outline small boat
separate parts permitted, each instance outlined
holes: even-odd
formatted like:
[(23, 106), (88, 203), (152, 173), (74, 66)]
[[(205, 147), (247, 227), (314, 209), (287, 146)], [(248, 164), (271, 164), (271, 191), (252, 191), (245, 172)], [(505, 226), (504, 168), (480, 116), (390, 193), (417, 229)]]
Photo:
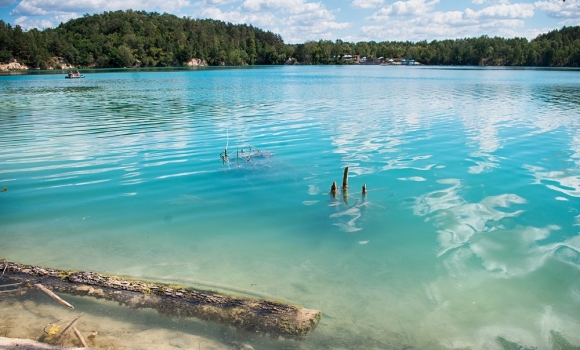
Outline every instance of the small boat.
[(68, 76), (65, 76), (65, 78), (70, 79), (81, 78), (85, 78), (85, 76), (84, 75), (76, 76), (77, 75), (70, 76), (66, 75)]

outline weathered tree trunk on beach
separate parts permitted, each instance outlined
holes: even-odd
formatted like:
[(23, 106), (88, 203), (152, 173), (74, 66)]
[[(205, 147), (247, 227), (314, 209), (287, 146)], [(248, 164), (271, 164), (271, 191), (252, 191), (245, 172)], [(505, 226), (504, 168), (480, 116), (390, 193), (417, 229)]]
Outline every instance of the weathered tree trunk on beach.
[(262, 333), (296, 339), (305, 339), (317, 325), (321, 317), (321, 312), (292, 305), (261, 299), (233, 296), (213, 291), (205, 291), (183, 287), (104, 275), (92, 272), (74, 272), (8, 262), (0, 262), (0, 270), (5, 270), (5, 278), (21, 282), (29, 288), (39, 283), (55, 292), (72, 295), (89, 296), (115, 301), (133, 308), (152, 308), (162, 314), (173, 317), (193, 317), (232, 326), (240, 330)]

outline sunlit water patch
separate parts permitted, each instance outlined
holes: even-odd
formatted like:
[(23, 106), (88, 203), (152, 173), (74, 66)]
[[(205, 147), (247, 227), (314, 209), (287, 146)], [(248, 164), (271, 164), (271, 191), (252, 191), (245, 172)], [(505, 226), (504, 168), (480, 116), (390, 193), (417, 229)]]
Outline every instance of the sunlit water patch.
[[(0, 189), (0, 258), (64, 269), (86, 270), (201, 286), (248, 291), (322, 310), (324, 319), (309, 339), (303, 342), (268, 343), (267, 348), (326, 349), (451, 349), (554, 348), (580, 345), (580, 134), (579, 71), (484, 69), (445, 69), (363, 66), (359, 67), (271, 67), (265, 68), (95, 72), (80, 80), (63, 79), (61, 75), (0, 76)], [(330, 195), (330, 185), (335, 181), (340, 185), (345, 166), (349, 166), (349, 191)], [(214, 328), (196, 327), (197, 335), (219, 339)]]

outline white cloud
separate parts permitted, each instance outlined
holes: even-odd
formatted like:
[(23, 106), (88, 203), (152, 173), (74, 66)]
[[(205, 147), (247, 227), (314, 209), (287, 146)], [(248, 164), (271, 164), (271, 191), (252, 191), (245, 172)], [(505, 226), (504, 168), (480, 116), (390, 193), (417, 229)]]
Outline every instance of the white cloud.
[(502, 4), (500, 5), (495, 5), (487, 7), (479, 11), (472, 11), (469, 9), (465, 10), (466, 15), (473, 16), (476, 18), (526, 18), (534, 16), (534, 5), (530, 4), (512, 4), (510, 5)]
[(398, 1), (390, 5), (385, 6), (378, 11), (366, 19), (373, 21), (384, 21), (394, 16), (420, 16), (424, 15), (432, 10), (437, 3), (439, 3), (439, 0), (434, 0), (427, 3), (423, 0), (410, 0), (406, 1)]
[(515, 19), (511, 20), (500, 20), (483, 23), (480, 28), (514, 28), (523, 27), (524, 25), (524, 21), (518, 19)]
[(10, 12), (10, 16), (17, 16), (13, 23), (20, 25), (23, 29), (28, 30), (34, 28), (43, 29), (57, 26), (62, 23), (74, 18), (78, 18), (82, 13), (99, 13), (105, 11), (112, 11), (130, 9), (135, 9), (149, 11), (170, 12), (175, 12), (190, 5), (189, 0), (176, 0), (172, 1), (154, 0), (147, 0), (143, 1), (135, 0), (114, 0), (112, 1), (102, 0), (23, 0)]
[(96, 9), (98, 5), (98, 1), (92, 2), (86, 0), (77, 2), (68, 0), (69, 1), (41, 0), (22, 0), (10, 14), (30, 16), (44, 15), (68, 12), (74, 12), (85, 9), (91, 11)]
[(566, 2), (538, 1), (534, 3), (535, 8), (545, 12), (549, 17), (554, 18), (563, 19), (558, 23), (561, 25), (580, 25), (580, 1), (576, 0), (567, 0)]
[(30, 18), (26, 16), (22, 16), (17, 18), (14, 22), (15, 24), (20, 26), (21, 27), (25, 30), (27, 30), (31, 28), (43, 28), (48, 27), (52, 25), (52, 22), (51, 22), (47, 20), (38, 20), (30, 19)]
[(310, 3), (305, 6), (294, 8), (289, 11), (288, 22), (288, 26), (282, 33), (286, 41), (290, 43), (294, 43), (303, 42), (307, 40), (334, 39), (332, 30), (348, 29), (352, 24), (348, 22), (336, 22), (334, 14), (330, 11), (321, 3)]
[(270, 10), (277, 9), (290, 8), (298, 8), (304, 5), (304, 2), (300, 0), (287, 0), (289, 1), (281, 0), (245, 0), (242, 5), (241, 8), (246, 11), (250, 11), (254, 12)]
[(136, 9), (150, 11), (157, 11), (168, 12), (177, 11), (184, 7), (189, 6), (189, 1), (185, 0), (164, 1), (162, 0), (147, 0), (143, 1), (135, 0), (65, 0), (22, 0), (11, 13), (11, 15), (21, 15), (28, 16), (58, 14), (77, 12), (79, 13), (94, 12), (111, 11), (127, 9)]
[(439, 0), (434, 0), (427, 3), (423, 0), (409, 0), (407, 1), (398, 1), (394, 3), (383, 8), (385, 14), (389, 15), (400, 16), (410, 16), (421, 15), (427, 12), (432, 10), (435, 4), (439, 3)]
[(407, 41), (405, 40), (414, 41), (455, 38), (468, 37), (471, 33), (475, 31), (475, 27), (465, 26), (460, 26), (456, 27), (443, 23), (438, 23), (434, 22), (426, 26), (410, 26), (407, 22), (401, 21), (391, 21), (389, 25), (367, 26), (362, 26), (361, 31), (362, 36), (359, 40), (370, 40), (371, 37), (378, 41), (387, 41), (394, 40)]
[(354, 8), (365, 9), (372, 8), (376, 8), (382, 5), (384, 1), (385, 0), (354, 0), (351, 5)]
[(293, 6), (289, 8), (289, 13), (297, 15), (302, 14), (308, 14), (317, 13), (326, 18), (330, 17), (334, 18), (334, 15), (331, 14), (322, 3), (301, 3), (300, 6)]
[(61, 23), (67, 22), (68, 20), (79, 17), (77, 13), (69, 13), (46, 18), (31, 18), (27, 16), (21, 16), (14, 20), (14, 24), (21, 26), (25, 30), (29, 30), (33, 28), (43, 29), (48, 28), (52, 28), (57, 26)]
[[(24, 15), (33, 16), (46, 15), (50, 13), (36, 6), (27, 1), (22, 1), (16, 8), (11, 11), (10, 15)], [(18, 18), (22, 20), (22, 17)]]
[(465, 18), (464, 13), (457, 11), (451, 11), (447, 12), (436, 12), (429, 16), (424, 18), (425, 23), (433, 24), (449, 26), (456, 25), (466, 25), (475, 23), (474, 21), (470, 21)]
[[(409, 0), (405, 2), (399, 0), (393, 4), (380, 9), (365, 19), (371, 22), (384, 22), (388, 21), (388, 25), (369, 25), (361, 27), (362, 40), (408, 40), (412, 41), (449, 39), (480, 36), (484, 34), (492, 36), (503, 36), (507, 37), (522, 36), (521, 30), (525, 25), (524, 19), (534, 16), (535, 5), (531, 4), (520, 3), (514, 4), (507, 4), (502, 0), (475, 0), (474, 3), (479, 4), (490, 3), (490, 5), (476, 11), (468, 8), (462, 11), (433, 11), (436, 1), (426, 2), (422, 0)], [(532, 37), (537, 35), (537, 31), (529, 32), (525, 37)]]
[(195, 15), (199, 18), (210, 18), (227, 22), (243, 24), (244, 23), (251, 23), (256, 26), (260, 27), (267, 28), (280, 24), (279, 19), (272, 14), (267, 12), (258, 14), (244, 13), (237, 10), (223, 12), (218, 7), (209, 7), (203, 9)]
[(376, 12), (372, 15), (366, 18), (366, 20), (371, 21), (379, 22), (381, 21), (385, 21), (389, 19), (389, 14), (385, 8), (381, 8), (380, 10)]
[(509, 0), (472, 0), (472, 3), (475, 4), (480, 5), (486, 3), (494, 3), (509, 4)]
[(335, 39), (334, 30), (341, 30), (349, 27), (352, 23), (335, 21), (335, 11), (331, 11), (321, 2), (308, 2), (304, 0), (246, 0), (237, 7), (225, 12), (217, 6), (207, 6), (207, 1), (195, 3), (202, 8), (194, 14), (196, 18), (211, 18), (234, 23), (250, 23), (260, 28), (282, 34), (286, 43), (297, 43), (309, 40), (330, 39)]
[(233, 3), (239, 1), (237, 0), (206, 0), (204, 1), (196, 4), (199, 6), (204, 6), (202, 7), (209, 6), (219, 6), (228, 4)]
[[(474, 21), (471, 23), (451, 13), (446, 13), (440, 16), (434, 16), (428, 21), (410, 25), (410, 21), (390, 21), (388, 25), (363, 26), (361, 29), (361, 35), (357, 40), (374, 40), (381, 41), (400, 40), (404, 41), (439, 40), (480, 36), (483, 28), (488, 35), (495, 36), (495, 35), (509, 37), (520, 35), (517, 31), (513, 30), (514, 22), (508, 24), (511, 26), (502, 26), (499, 21), (493, 22), (486, 22), (487, 27)], [(491, 32), (492, 28), (496, 32)], [(537, 35), (534, 31), (533, 35)]]
[(578, 8), (579, 2), (574, 0), (568, 0), (567, 2), (563, 2), (559, 1), (558, 2), (548, 1), (537, 1), (533, 4), (536, 8), (547, 12), (548, 14), (556, 17), (560, 17), (562, 13), (573, 13), (578, 14), (580, 9)]

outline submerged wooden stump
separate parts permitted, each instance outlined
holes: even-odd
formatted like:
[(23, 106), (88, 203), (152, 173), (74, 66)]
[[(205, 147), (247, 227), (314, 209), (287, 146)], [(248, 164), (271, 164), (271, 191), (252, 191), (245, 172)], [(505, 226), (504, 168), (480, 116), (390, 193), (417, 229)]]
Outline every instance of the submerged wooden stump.
[(152, 308), (162, 314), (173, 317), (193, 317), (232, 326), (241, 330), (263, 333), (297, 339), (305, 339), (316, 326), (321, 318), (321, 311), (306, 309), (298, 306), (247, 297), (238, 297), (212, 291), (204, 291), (195, 289), (104, 275), (92, 272), (74, 272), (8, 262), (0, 262), (0, 271), (5, 270), (5, 277), (21, 282), (30, 288), (39, 282), (54, 292), (73, 295), (88, 296), (115, 301), (133, 308)]
[(348, 189), (348, 174), (349, 168), (347, 167), (345, 167), (343, 175), (343, 181), (342, 186), (343, 192), (347, 191)]

